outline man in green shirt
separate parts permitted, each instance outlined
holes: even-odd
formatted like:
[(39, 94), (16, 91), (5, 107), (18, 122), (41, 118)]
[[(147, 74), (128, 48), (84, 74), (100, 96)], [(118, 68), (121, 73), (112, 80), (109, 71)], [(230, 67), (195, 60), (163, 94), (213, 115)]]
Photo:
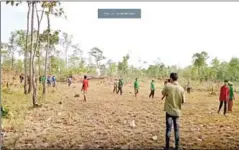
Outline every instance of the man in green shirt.
[(138, 92), (139, 88), (138, 78), (136, 78), (134, 84), (135, 97), (137, 98), (137, 95), (139, 91)]
[(179, 149), (179, 118), (181, 115), (181, 105), (184, 103), (185, 99), (184, 95), (184, 91), (183, 87), (181, 87), (177, 81), (178, 77), (177, 73), (171, 73), (170, 76), (170, 83), (166, 84), (162, 92), (163, 96), (166, 96), (164, 107), (164, 111), (166, 111), (166, 134), (165, 138), (166, 144), (166, 149), (169, 149), (169, 145), (171, 133), (172, 124), (174, 125), (175, 139), (175, 148), (178, 149)]
[(153, 79), (150, 85), (150, 89), (151, 91), (149, 97), (150, 99), (152, 96), (152, 100), (154, 98), (155, 88), (154, 81)]
[(229, 95), (228, 108), (228, 112), (232, 112), (233, 102), (234, 98), (235, 100), (234, 93), (233, 84), (230, 82), (228, 83), (229, 87)]
[(119, 78), (118, 88), (117, 95), (120, 91), (120, 95), (122, 95), (123, 91), (123, 85), (124, 83), (122, 77), (120, 80)]
[(41, 76), (41, 82), (43, 85), (46, 80), (46, 77), (45, 76)]

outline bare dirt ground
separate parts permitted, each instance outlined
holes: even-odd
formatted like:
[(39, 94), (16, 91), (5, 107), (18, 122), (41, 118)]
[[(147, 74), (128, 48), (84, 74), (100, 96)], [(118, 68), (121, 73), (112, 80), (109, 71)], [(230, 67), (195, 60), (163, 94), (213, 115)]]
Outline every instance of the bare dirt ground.
[[(133, 90), (130, 85), (125, 85), (123, 96), (117, 95), (112, 93), (112, 87), (108, 85), (98, 85), (94, 80), (90, 85), (87, 102), (83, 102), (82, 98), (82, 93), (80, 92), (81, 84), (73, 84), (70, 88), (65, 84), (60, 84), (55, 88), (48, 88), (48, 94), (46, 99), (41, 98), (40, 101), (43, 107), (32, 109), (31, 104), (30, 96), (26, 97), (22, 94), (22, 90), (16, 94), (3, 94), (3, 104), (15, 109), (11, 111), (9, 118), (3, 120), (5, 133), (4, 144), (5, 148), (120, 148), (124, 149), (131, 148), (158, 148), (160, 149), (164, 147), (165, 123), (165, 113), (162, 108), (164, 103), (161, 99), (161, 88), (159, 87), (156, 92), (156, 96), (154, 100), (148, 98), (149, 90), (149, 82), (140, 88), (140, 93), (138, 99), (134, 99)], [(194, 92), (186, 96), (187, 100), (183, 107), (183, 114), (180, 120), (181, 124), (180, 131), (181, 148), (186, 149), (190, 149), (194, 148), (201, 149), (239, 149), (239, 99), (234, 101), (233, 112), (225, 116), (221, 114), (217, 114), (218, 104), (218, 96), (211, 96), (206, 92)], [(171, 145), (174, 146), (174, 135), (172, 131)], [(135, 128), (130, 125), (131, 120), (135, 120)], [(78, 93), (81, 97), (73, 97)], [(235, 98), (239, 98), (238, 93)], [(154, 135), (158, 138), (153, 139)]]

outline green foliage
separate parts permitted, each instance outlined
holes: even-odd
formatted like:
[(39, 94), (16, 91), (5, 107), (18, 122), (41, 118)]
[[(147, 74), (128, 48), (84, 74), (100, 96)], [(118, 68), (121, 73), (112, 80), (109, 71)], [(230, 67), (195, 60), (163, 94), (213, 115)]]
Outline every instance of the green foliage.
[(6, 107), (1, 106), (1, 114), (3, 118), (7, 118), (9, 113), (9, 109)]

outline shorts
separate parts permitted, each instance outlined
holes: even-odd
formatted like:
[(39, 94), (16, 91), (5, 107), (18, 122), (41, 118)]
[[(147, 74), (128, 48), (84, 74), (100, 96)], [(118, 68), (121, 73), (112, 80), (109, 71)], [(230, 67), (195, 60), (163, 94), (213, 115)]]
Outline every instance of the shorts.
[(87, 94), (87, 90), (83, 90), (83, 95), (86, 96)]

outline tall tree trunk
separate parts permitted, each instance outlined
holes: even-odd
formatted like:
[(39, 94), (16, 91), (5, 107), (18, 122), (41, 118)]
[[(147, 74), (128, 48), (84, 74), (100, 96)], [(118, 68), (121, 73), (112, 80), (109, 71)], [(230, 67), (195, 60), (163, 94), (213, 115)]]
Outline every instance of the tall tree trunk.
[[(44, 72), (46, 79), (47, 77), (47, 70), (48, 56), (48, 52), (50, 48), (50, 17), (48, 12), (47, 17), (48, 29), (47, 44), (47, 48), (45, 54), (45, 67)], [(44, 82), (43, 87), (43, 94), (46, 94), (46, 82)], [(49, 11), (50, 13), (50, 9), (49, 7)]]
[[(40, 54), (39, 49), (40, 43), (39, 37), (40, 33), (40, 26), (42, 19), (44, 10), (43, 12), (42, 10), (42, 14), (40, 19), (38, 13), (37, 5), (35, 4), (36, 13), (37, 17), (38, 27), (37, 32), (36, 43), (34, 49), (32, 61), (33, 78), (32, 83), (33, 81), (33, 106), (37, 106), (37, 83), (38, 83), (36, 79), (36, 73), (35, 69), (36, 67), (34, 61), (35, 63), (35, 56), (37, 51), (37, 49)], [(38, 62), (40, 58), (40, 55), (38, 57)]]
[(32, 89), (32, 85), (34, 81), (33, 80), (32, 71), (33, 73), (32, 68), (32, 62), (33, 58), (32, 60), (33, 54), (33, 47), (34, 49), (33, 40), (33, 36), (34, 36), (33, 34), (34, 30), (33, 32), (34, 28), (34, 4), (36, 3), (32, 2), (32, 11), (31, 16), (32, 14), (31, 19), (31, 46), (30, 55), (30, 59), (29, 66), (30, 64), (29, 73), (29, 84), (28, 93), (31, 93)]
[[(34, 64), (36, 50), (37, 46), (37, 43), (34, 49), (33, 38), (34, 34), (33, 36), (34, 19), (34, 14), (35, 2), (32, 2), (32, 26), (31, 33), (32, 31), (31, 36), (31, 49), (32, 57), (31, 55), (32, 59), (31, 63), (32, 71), (32, 76), (31, 80), (33, 88), (33, 94), (32, 98), (33, 102), (33, 106), (36, 106), (37, 104), (37, 84), (35, 74), (35, 62)], [(39, 32), (39, 28), (38, 26), (37, 38), (36, 42), (38, 43)]]
[[(38, 56), (38, 74), (39, 74), (39, 76), (41, 76), (40, 54), (39, 54), (39, 56)], [(40, 53), (40, 52), (39, 52)]]
[(28, 51), (28, 41), (29, 27), (29, 20), (31, 7), (30, 2), (28, 2), (28, 6), (27, 19), (27, 24), (26, 39), (25, 47), (24, 58), (24, 94), (27, 94), (27, 65)]

